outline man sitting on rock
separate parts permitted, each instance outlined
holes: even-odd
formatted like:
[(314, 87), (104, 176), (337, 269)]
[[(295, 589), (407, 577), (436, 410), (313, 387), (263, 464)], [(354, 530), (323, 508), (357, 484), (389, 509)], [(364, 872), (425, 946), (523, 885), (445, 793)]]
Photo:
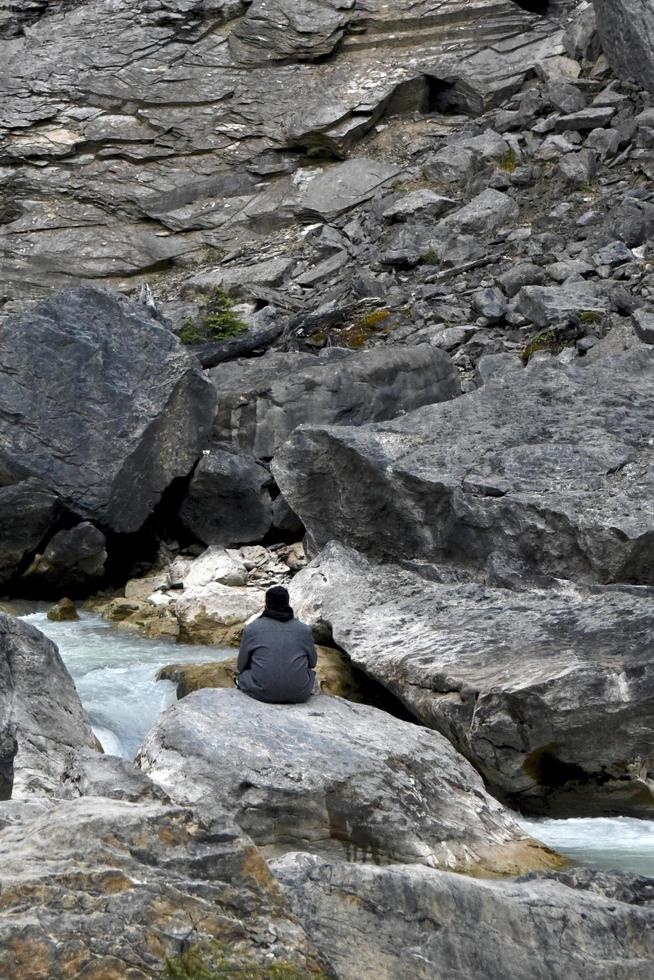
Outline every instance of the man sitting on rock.
[(237, 665), (238, 672), (237, 687), (255, 700), (271, 703), (300, 703), (308, 700), (314, 687), (317, 656), (310, 628), (296, 618), (289, 604), (289, 592), (280, 585), (268, 589), (265, 598), (265, 608), (261, 616), (245, 627), (242, 637)]

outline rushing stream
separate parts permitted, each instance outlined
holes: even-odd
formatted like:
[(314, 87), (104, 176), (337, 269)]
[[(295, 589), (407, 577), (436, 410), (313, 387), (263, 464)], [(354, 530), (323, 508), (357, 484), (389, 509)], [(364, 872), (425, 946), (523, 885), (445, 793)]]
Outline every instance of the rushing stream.
[(175, 685), (170, 682), (155, 680), (158, 669), (171, 663), (216, 661), (234, 656), (236, 651), (214, 647), (198, 647), (179, 645), (170, 641), (147, 640), (125, 630), (117, 629), (95, 615), (83, 615), (78, 622), (53, 622), (47, 619), (45, 610), (22, 617), (57, 643), (62, 657), (75, 682), (82, 702), (91, 720), (94, 731), (106, 752), (132, 759), (146, 733), (155, 723), (161, 711), (175, 700)]
[[(157, 670), (168, 663), (215, 661), (233, 656), (235, 651), (229, 649), (181, 646), (173, 642), (147, 640), (113, 627), (95, 615), (82, 615), (81, 621), (64, 623), (50, 622), (44, 609), (23, 617), (55, 641), (73, 678), (96, 733), (107, 752), (133, 758), (145, 734), (156, 721), (161, 711), (175, 700), (175, 687), (171, 682), (155, 682)], [(519, 819), (523, 828), (577, 863), (601, 869), (617, 869), (654, 877), (654, 822), (623, 818), (602, 819), (532, 820)]]

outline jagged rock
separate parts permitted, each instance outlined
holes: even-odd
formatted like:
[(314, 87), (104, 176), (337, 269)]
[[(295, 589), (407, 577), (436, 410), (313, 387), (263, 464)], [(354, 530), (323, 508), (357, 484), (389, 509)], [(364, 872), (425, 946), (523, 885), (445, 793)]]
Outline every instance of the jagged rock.
[(49, 620), (57, 622), (74, 621), (79, 620), (79, 615), (74, 602), (67, 598), (63, 598), (58, 603), (48, 610), (47, 617)]
[(268, 488), (272, 481), (269, 471), (248, 454), (225, 442), (212, 444), (210, 450), (204, 453), (193, 475), (187, 493), (178, 511), (181, 524), (196, 539), (206, 545), (230, 545), (261, 541), (270, 529), (272, 522), (272, 499)]
[(48, 533), (56, 523), (61, 511), (60, 499), (38, 479), (26, 479), (13, 485), (0, 487), (0, 585), (6, 584), (23, 569), (31, 557), (43, 543)]
[(431, 180), (441, 180), (451, 183), (465, 182), (476, 172), (487, 164), (509, 159), (510, 151), (509, 143), (493, 130), (489, 130), (478, 136), (466, 138), (447, 144), (429, 158), (423, 169), (425, 176)]
[(247, 576), (247, 570), (238, 553), (232, 550), (228, 551), (222, 548), (214, 546), (209, 548), (200, 556), (192, 562), (182, 580), (184, 588), (191, 588), (215, 582), (228, 586), (242, 586), (246, 584)]
[(555, 124), (555, 130), (560, 133), (571, 131), (589, 131), (606, 126), (610, 121), (615, 113), (615, 108), (611, 106), (591, 106), (581, 110), (559, 117)]
[(642, 0), (593, 0), (597, 18), (597, 25), (602, 49), (614, 71), (621, 77), (635, 81), (654, 92), (654, 10)]
[(519, 212), (519, 205), (508, 195), (496, 190), (489, 189), (484, 191), (463, 207), (453, 212), (439, 223), (438, 228), (439, 233), (445, 231), (459, 234), (480, 235), (493, 231), (517, 216)]
[(521, 567), (491, 565), (486, 578), (494, 585), (483, 585), (446, 566), (406, 560), (405, 567), (377, 564), (334, 542), (292, 581), (290, 591), (296, 614), (320, 632), (329, 631), (355, 664), (397, 696), (423, 723), (440, 731), (475, 765), (494, 794), (525, 810), (556, 815), (629, 813), (644, 817), (654, 815), (654, 757), (648, 731), (654, 700), (654, 670), (648, 650), (654, 621), (652, 589), (558, 588), (543, 581), (527, 592), (529, 578)]
[(539, 327), (545, 328), (570, 316), (585, 313), (604, 314), (609, 308), (609, 301), (605, 294), (595, 285), (581, 281), (570, 281), (559, 287), (526, 286), (521, 289), (516, 300), (516, 308), (525, 318)]
[(498, 282), (508, 297), (513, 298), (524, 286), (539, 285), (543, 285), (545, 281), (545, 274), (542, 267), (529, 262), (525, 262), (514, 265), (498, 277)]
[[(292, 853), (274, 861), (271, 866), (295, 912), (340, 979), (357, 980), (363, 976), (396, 977), (405, 976), (422, 980), (459, 976), (468, 980), (551, 980), (568, 976), (581, 980), (647, 980), (654, 968), (651, 943), (654, 931), (654, 908), (651, 883), (647, 879), (580, 871), (569, 874), (537, 874), (515, 882), (481, 880), (413, 866), (377, 867), (338, 863), (304, 853)], [(560, 941), (563, 922), (566, 941)]]
[[(30, 980), (68, 976), (75, 972), (110, 980), (142, 979), (163, 973), (166, 958), (174, 959), (189, 946), (212, 942), (237, 973), (260, 969), (273, 963), (307, 976), (320, 972), (321, 958), (284, 901), (259, 852), (225, 814), (209, 804), (194, 810), (148, 799), (137, 786), (123, 790), (123, 797), (91, 796), (61, 802), (42, 814), (28, 813), (0, 831), (0, 882), (4, 913), (0, 921), (0, 974)], [(108, 789), (105, 779), (93, 789)]]
[(340, 349), (325, 351), (322, 355), (274, 353), (253, 361), (238, 361), (215, 369), (209, 374), (216, 388), (218, 405), (213, 431), (218, 439), (233, 442), (258, 457), (271, 458), (299, 424), (312, 422), (358, 424), (393, 417), (422, 405), (454, 398), (461, 391), (456, 369), (447, 355), (426, 345), (410, 348), (383, 348), (353, 353)]
[(303, 705), (263, 705), (239, 691), (200, 690), (169, 708), (146, 738), (138, 754), (139, 765), (177, 801), (189, 804), (206, 797), (220, 801), (249, 835), (269, 853), (278, 853), (298, 847), (360, 860), (412, 862), (461, 870), (503, 871), (557, 865), (557, 856), (525, 836), (506, 811), (484, 791), (482, 782), (466, 761), (441, 737), (370, 707), (319, 695)]
[(389, 222), (402, 222), (412, 219), (417, 219), (421, 220), (438, 218), (454, 207), (457, 203), (451, 198), (440, 195), (428, 189), (420, 189), (408, 193), (396, 196), (384, 207), (383, 216)]
[(610, 231), (632, 248), (640, 246), (651, 238), (654, 233), (654, 203), (647, 201), (643, 201), (631, 196), (626, 196), (610, 209), (609, 222)]
[(654, 388), (654, 350), (643, 346), (619, 355), (567, 367), (551, 358), (530, 363), (525, 371), (494, 377), (481, 389), (451, 402), (419, 409), (397, 420), (363, 427), (302, 427), (296, 431), (277, 456), (272, 467), (278, 484), (319, 548), (333, 538), (368, 553), (399, 558), (457, 561), (467, 568), (483, 568), (491, 555), (499, 554), (550, 575), (592, 581), (616, 581), (654, 584), (654, 571), (649, 557), (654, 531), (654, 510), (649, 446)]
[[(96, 744), (88, 718), (82, 707), (73, 682), (61, 659), (56, 646), (35, 628), (19, 620), (0, 614), (0, 783), (5, 783), (4, 796), (22, 799), (31, 794), (55, 795), (68, 755), (72, 749), (94, 748)], [(6, 751), (12, 740), (15, 744), (13, 753)], [(0, 785), (0, 799), (4, 793)]]
[(584, 187), (596, 175), (596, 157), (591, 149), (582, 149), (577, 152), (567, 153), (562, 156), (557, 167), (558, 171), (567, 183), (578, 188)]
[(179, 624), (179, 638), (183, 642), (205, 645), (231, 646), (238, 645), (243, 627), (250, 617), (262, 611), (264, 603), (264, 593), (255, 588), (232, 587), (213, 582), (206, 585), (187, 588), (175, 604), (175, 617)]
[(654, 345), (654, 313), (647, 309), (637, 309), (632, 315), (635, 331), (640, 340), (644, 343)]
[(71, 510), (117, 532), (137, 531), (174, 477), (187, 475), (198, 457), (208, 432), (215, 398), (211, 386), (203, 377), (195, 361), (181, 347), (172, 333), (137, 307), (95, 287), (84, 287), (56, 296), (4, 325), (0, 338), (0, 451), (58, 494)]
[(569, 56), (579, 61), (596, 62), (601, 52), (601, 44), (597, 28), (597, 20), (592, 2), (582, 2), (574, 12), (572, 19), (563, 37), (563, 43)]
[(51, 538), (42, 554), (38, 554), (21, 578), (31, 590), (35, 590), (41, 595), (66, 592), (76, 593), (82, 590), (87, 590), (103, 578), (107, 556), (105, 535), (89, 522), (84, 522), (71, 529), (60, 531)]
[(473, 307), (478, 314), (486, 319), (489, 324), (496, 324), (501, 322), (505, 317), (508, 311), (504, 296), (497, 288), (490, 287), (481, 290), (473, 296)]

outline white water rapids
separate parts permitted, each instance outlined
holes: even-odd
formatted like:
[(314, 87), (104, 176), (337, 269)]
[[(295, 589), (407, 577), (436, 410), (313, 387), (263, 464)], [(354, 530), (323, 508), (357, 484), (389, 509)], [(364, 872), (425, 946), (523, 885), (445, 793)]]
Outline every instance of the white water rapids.
[(146, 733), (156, 722), (161, 711), (175, 701), (175, 685), (167, 681), (155, 681), (159, 668), (172, 663), (199, 663), (232, 658), (236, 652), (232, 649), (179, 645), (170, 641), (147, 640), (125, 630), (116, 629), (97, 616), (82, 613), (78, 622), (51, 622), (43, 610), (23, 617), (55, 642), (68, 669), (74, 680), (82, 702), (90, 718), (94, 731), (107, 753), (133, 758)]
[[(216, 661), (234, 656), (235, 650), (177, 645), (173, 642), (146, 640), (126, 631), (115, 629), (97, 616), (84, 614), (79, 622), (58, 623), (49, 621), (44, 608), (23, 617), (57, 643), (67, 667), (74, 679), (82, 701), (91, 719), (95, 731), (107, 752), (133, 758), (145, 734), (156, 721), (161, 711), (175, 700), (175, 686), (169, 682), (155, 680), (158, 669), (170, 663)], [(601, 869), (616, 869), (654, 877), (654, 822), (627, 818), (581, 818), (557, 820), (527, 820), (519, 817), (520, 825), (529, 833), (570, 858), (573, 862)]]

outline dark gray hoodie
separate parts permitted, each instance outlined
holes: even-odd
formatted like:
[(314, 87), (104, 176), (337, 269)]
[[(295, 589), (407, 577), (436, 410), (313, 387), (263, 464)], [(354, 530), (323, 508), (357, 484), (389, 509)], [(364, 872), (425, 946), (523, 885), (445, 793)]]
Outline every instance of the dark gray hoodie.
[(245, 627), (242, 637), (237, 666), (239, 672), (238, 685), (241, 690), (257, 700), (272, 703), (298, 703), (306, 701), (310, 696), (314, 685), (317, 656), (310, 627), (295, 618), (285, 621), (262, 616)]

